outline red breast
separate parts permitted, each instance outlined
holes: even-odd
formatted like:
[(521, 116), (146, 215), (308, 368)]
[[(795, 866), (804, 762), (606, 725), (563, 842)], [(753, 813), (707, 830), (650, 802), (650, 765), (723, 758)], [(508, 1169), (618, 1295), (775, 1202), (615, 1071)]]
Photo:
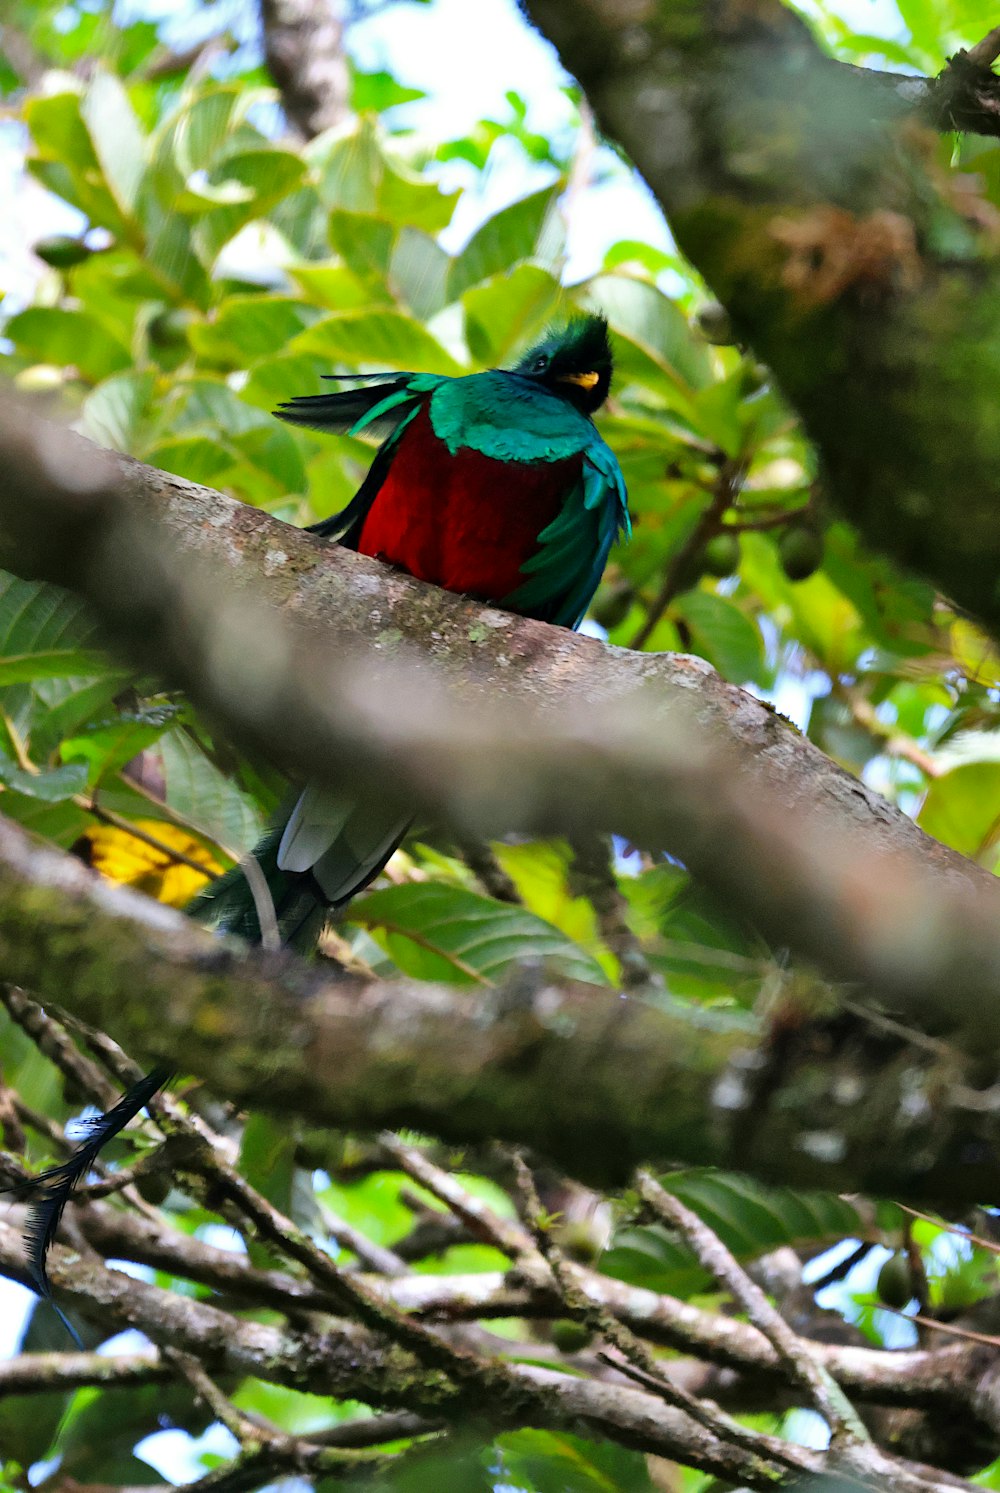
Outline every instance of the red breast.
[(380, 558), (442, 588), (498, 602), (515, 590), (521, 581), (520, 568), (537, 550), (538, 536), (556, 514), (581, 475), (581, 457), (532, 464), (497, 461), (465, 447), (454, 454), (435, 436), (427, 409), (419, 413), (404, 432), (386, 478), (371, 507), (359, 538), (358, 552)]

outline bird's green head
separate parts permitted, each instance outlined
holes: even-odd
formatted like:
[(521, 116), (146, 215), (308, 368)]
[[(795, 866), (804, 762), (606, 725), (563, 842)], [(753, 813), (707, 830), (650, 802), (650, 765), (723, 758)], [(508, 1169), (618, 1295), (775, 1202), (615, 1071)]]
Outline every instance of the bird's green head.
[(517, 374), (535, 380), (588, 415), (596, 411), (606, 399), (611, 382), (613, 361), (606, 319), (598, 314), (575, 319), (549, 332), (544, 339), (529, 350), (512, 371)]

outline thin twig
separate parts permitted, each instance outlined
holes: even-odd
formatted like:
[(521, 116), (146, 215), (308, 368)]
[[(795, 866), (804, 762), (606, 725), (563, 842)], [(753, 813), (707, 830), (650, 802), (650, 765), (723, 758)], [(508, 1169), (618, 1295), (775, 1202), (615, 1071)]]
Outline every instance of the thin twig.
[[(707, 1431), (756, 1455), (760, 1449), (756, 1434), (711, 1404), (697, 1398), (665, 1374), (649, 1349), (633, 1332), (609, 1312), (594, 1303), (577, 1284), (546, 1224), (531, 1170), (520, 1153), (514, 1152), (513, 1160), (523, 1214), (535, 1233), (539, 1249), (550, 1269), (568, 1315), (583, 1322), (622, 1354), (624, 1365), (609, 1355), (597, 1355), (604, 1361), (634, 1379), (674, 1408), (683, 1410)], [(790, 1454), (787, 1466), (795, 1467), (794, 1456)]]
[(115, 812), (106, 808), (93, 796), (73, 795), (73, 803), (100, 821), (143, 843), (176, 864), (184, 865), (210, 880), (216, 872), (211, 867), (164, 841)]
[(408, 1273), (406, 1262), (395, 1252), (370, 1240), (366, 1235), (332, 1212), (328, 1206), (320, 1201), (318, 1205), (324, 1229), (337, 1244), (355, 1254), (361, 1263), (376, 1274), (395, 1277)]
[(436, 1165), (420, 1150), (403, 1142), (391, 1132), (382, 1132), (379, 1137), (380, 1145), (402, 1170), (446, 1205), (453, 1214), (460, 1219), (476, 1238), (494, 1246), (513, 1260), (529, 1278), (537, 1277), (539, 1272), (547, 1279), (549, 1273), (530, 1234), (516, 1223), (502, 1218), (485, 1203), (468, 1192), (452, 1175)]
[(731, 1292), (734, 1299), (755, 1326), (768, 1338), (775, 1350), (829, 1426), (832, 1441), (844, 1444), (865, 1444), (871, 1439), (843, 1391), (830, 1374), (813, 1356), (806, 1342), (797, 1336), (715, 1233), (690, 1209), (666, 1189), (647, 1171), (637, 1173), (637, 1184), (640, 1195), (658, 1217), (680, 1233), (704, 1268)]
[(924, 1316), (919, 1313), (909, 1314), (903, 1311), (879, 1303), (879, 1309), (933, 1331), (956, 1337), (967, 1341), (976, 1342), (996, 1348), (1000, 1348), (1000, 1336), (986, 1334)]
[(471, 836), (458, 835), (456, 839), (459, 852), (466, 864), (489, 895), (502, 902), (521, 905), (522, 900), (513, 881), (504, 869), (488, 842)]
[(115, 1102), (118, 1096), (114, 1087), (95, 1064), (82, 1053), (67, 1033), (63, 1025), (48, 1014), (40, 1004), (30, 998), (18, 987), (5, 983), (0, 985), (0, 1000), (10, 1016), (32, 1040), (39, 1049), (64, 1075), (75, 1089), (105, 1110)]
[(962, 1239), (995, 1255), (1000, 1255), (1000, 1245), (962, 1226), (942, 1219), (899, 1202), (894, 1204), (903, 1212), (914, 1218), (928, 1222)]
[(967, 51), (966, 56), (972, 62), (989, 67), (1000, 57), (1000, 25), (993, 28), (977, 43)]
[(627, 922), (627, 903), (619, 887), (614, 868), (611, 837), (595, 833), (581, 834), (570, 837), (573, 856), (568, 875), (570, 889), (574, 894), (586, 897), (593, 904), (603, 940), (619, 962), (622, 987), (633, 990), (663, 984), (650, 967), (640, 941)]
[(670, 603), (683, 587), (691, 562), (701, 551), (707, 541), (722, 528), (722, 516), (735, 499), (745, 474), (744, 464), (728, 459), (722, 459), (709, 502), (689, 535), (669, 561), (659, 591), (648, 607), (646, 619), (628, 645), (633, 650), (641, 649), (650, 637)]

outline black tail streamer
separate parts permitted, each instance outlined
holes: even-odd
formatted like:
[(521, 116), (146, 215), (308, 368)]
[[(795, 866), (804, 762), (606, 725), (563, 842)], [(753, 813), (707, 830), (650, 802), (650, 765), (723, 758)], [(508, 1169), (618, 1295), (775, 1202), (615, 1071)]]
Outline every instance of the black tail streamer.
[(79, 1342), (76, 1332), (52, 1299), (52, 1293), (46, 1267), (47, 1254), (56, 1234), (61, 1217), (76, 1184), (89, 1171), (105, 1144), (122, 1130), (169, 1080), (173, 1071), (169, 1066), (157, 1065), (131, 1088), (109, 1111), (87, 1122), (87, 1137), (68, 1160), (43, 1172), (12, 1190), (16, 1196), (27, 1199), (30, 1206), (24, 1233), (28, 1272), (32, 1283), (40, 1297), (50, 1300), (75, 1341)]

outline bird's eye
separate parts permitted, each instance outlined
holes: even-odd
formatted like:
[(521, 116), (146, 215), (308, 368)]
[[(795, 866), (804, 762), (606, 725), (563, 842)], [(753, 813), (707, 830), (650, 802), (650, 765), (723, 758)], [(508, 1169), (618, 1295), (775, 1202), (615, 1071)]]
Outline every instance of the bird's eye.
[(546, 354), (541, 354), (534, 359), (530, 369), (534, 373), (542, 373), (549, 367), (549, 358)]

